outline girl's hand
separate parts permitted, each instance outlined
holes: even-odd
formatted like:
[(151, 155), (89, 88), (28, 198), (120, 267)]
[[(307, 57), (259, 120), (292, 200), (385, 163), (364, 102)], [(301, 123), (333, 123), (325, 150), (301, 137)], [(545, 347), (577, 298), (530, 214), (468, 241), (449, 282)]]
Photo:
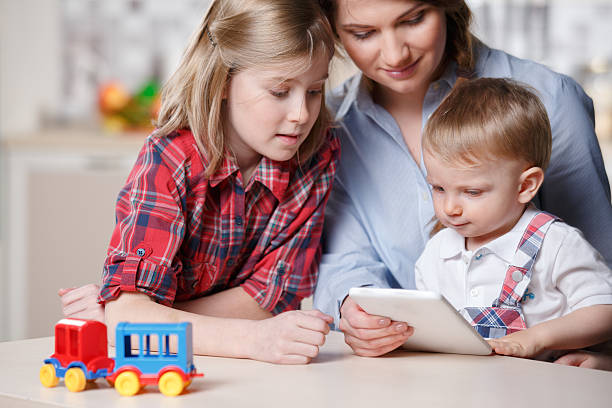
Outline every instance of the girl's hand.
[(77, 288), (65, 288), (59, 289), (58, 294), (60, 298), (62, 306), (62, 311), (65, 317), (69, 317), (100, 321), (104, 323), (104, 308), (101, 304), (97, 303), (97, 298), (99, 291), (99, 286), (95, 284), (90, 284)]
[(306, 364), (319, 354), (319, 347), (325, 343), (325, 336), (329, 331), (329, 324), (333, 322), (333, 318), (317, 310), (309, 311), (291, 311), (282, 313), (274, 317), (254, 322), (255, 330), (252, 337), (249, 357), (257, 360), (280, 364)]
[(542, 351), (533, 334), (528, 328), (527, 330), (518, 331), (497, 339), (491, 339), (487, 340), (496, 354), (504, 355), (527, 358), (532, 358)]

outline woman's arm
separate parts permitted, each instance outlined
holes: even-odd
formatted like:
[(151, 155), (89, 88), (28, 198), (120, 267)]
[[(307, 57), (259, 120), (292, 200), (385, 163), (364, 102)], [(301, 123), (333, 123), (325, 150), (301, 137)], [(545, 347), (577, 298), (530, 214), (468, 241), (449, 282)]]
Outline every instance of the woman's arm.
[(593, 107), (591, 100), (574, 80), (561, 76), (554, 84), (556, 88), (552, 92), (543, 94), (551, 125), (552, 137), (552, 149), (550, 162), (542, 187), (534, 200), (540, 209), (547, 211), (561, 218), (567, 223), (581, 230), (588, 242), (602, 254), (609, 267), (612, 267), (612, 210), (610, 199), (610, 185), (604, 166), (599, 144), (594, 130)]

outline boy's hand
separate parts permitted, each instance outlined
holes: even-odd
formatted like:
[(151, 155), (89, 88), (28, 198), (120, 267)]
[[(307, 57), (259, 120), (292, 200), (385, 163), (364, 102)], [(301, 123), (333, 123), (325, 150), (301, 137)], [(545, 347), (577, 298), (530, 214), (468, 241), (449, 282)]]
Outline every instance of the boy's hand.
[(500, 338), (487, 340), (496, 354), (527, 358), (532, 358), (542, 351), (541, 347), (539, 346), (533, 333), (528, 329), (516, 332), (515, 332)]
[(101, 304), (97, 303), (97, 298), (99, 291), (99, 286), (95, 284), (90, 284), (77, 288), (63, 288), (58, 291), (62, 305), (62, 311), (65, 317), (69, 317), (100, 321), (104, 323), (104, 308)]
[(344, 333), (345, 341), (353, 350), (358, 355), (372, 357), (383, 355), (401, 346), (413, 333), (414, 329), (403, 322), (396, 322), (386, 317), (377, 316), (368, 314), (355, 303), (349, 296), (344, 301), (341, 308), (341, 317), (339, 325), (339, 329)]
[(282, 313), (274, 317), (254, 322), (256, 328), (252, 338), (248, 340), (251, 344), (249, 358), (257, 360), (280, 364), (306, 364), (319, 354), (319, 347), (324, 344), (326, 334), (330, 332), (329, 325), (334, 318), (316, 310), (308, 311), (291, 311)]

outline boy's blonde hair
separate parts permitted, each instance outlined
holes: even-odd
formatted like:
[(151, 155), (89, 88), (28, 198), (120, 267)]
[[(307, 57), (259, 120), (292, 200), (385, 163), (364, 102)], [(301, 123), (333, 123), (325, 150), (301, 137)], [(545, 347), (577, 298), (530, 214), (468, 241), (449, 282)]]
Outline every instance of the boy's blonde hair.
[[(182, 128), (191, 128), (200, 149), (208, 159), (206, 175), (210, 176), (219, 168), (227, 151), (227, 146), (223, 128), (224, 118), (222, 106), (226, 85), (233, 73), (252, 68), (274, 68), (303, 57), (306, 67), (295, 67), (306, 71), (322, 52), (330, 60), (334, 51), (333, 32), (327, 20), (314, 0), (214, 0), (187, 47), (178, 68), (164, 86), (156, 134), (162, 136)], [(308, 160), (321, 146), (325, 139), (325, 132), (331, 121), (323, 99), (319, 115), (310, 133), (299, 149), (298, 156), (301, 161)]]
[(424, 150), (450, 164), (460, 163), (466, 165), (473, 165), (484, 159), (504, 158), (512, 160), (523, 160), (528, 166), (536, 166), (545, 170), (549, 162), (551, 151), (551, 128), (545, 108), (533, 89), (514, 80), (501, 78), (480, 78), (458, 84), (436, 110), (428, 121), (424, 131), (422, 143)]

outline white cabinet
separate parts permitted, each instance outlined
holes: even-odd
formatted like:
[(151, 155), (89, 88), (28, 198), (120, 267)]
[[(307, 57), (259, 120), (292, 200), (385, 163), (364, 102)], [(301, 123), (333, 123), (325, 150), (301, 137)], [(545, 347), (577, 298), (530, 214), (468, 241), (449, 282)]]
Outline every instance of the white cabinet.
[(52, 335), (53, 324), (62, 316), (57, 290), (61, 287), (77, 286), (92, 282), (100, 282), (103, 261), (114, 224), (114, 205), (117, 195), (133, 164), (143, 140), (142, 136), (111, 138), (98, 135), (98, 137), (43, 137), (3, 143), (2, 154), (1, 234), (0, 271), (0, 341)]

